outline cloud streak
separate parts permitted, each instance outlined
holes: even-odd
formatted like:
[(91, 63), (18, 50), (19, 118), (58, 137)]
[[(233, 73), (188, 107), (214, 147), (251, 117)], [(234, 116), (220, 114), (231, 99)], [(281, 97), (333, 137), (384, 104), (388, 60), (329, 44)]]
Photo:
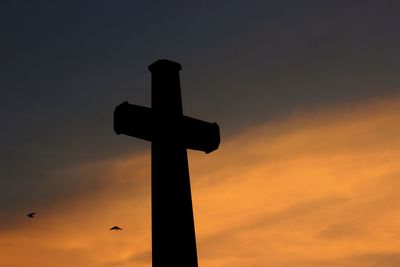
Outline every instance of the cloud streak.
[[(202, 153), (190, 152), (190, 166), (200, 266), (216, 267), (223, 266), (274, 266), (278, 267), (299, 266), (309, 267), (364, 266), (396, 266), (399, 259), (400, 217), (398, 189), (400, 185), (400, 98), (374, 100), (350, 106), (334, 106), (311, 113), (298, 114), (279, 122), (273, 122), (255, 127), (222, 142), (219, 150), (206, 156)], [(40, 202), (37, 219), (31, 220), (15, 214), (0, 223), (11, 226), (0, 229), (0, 266), (23, 266), (28, 263), (34, 266), (150, 266), (150, 155), (146, 152), (121, 158), (82, 164), (73, 168), (57, 170), (53, 175), (61, 181), (72, 176), (82, 181), (76, 187), (66, 190), (67, 194), (59, 198), (52, 196), (53, 203)], [(120, 225), (124, 230), (117, 233), (107, 230), (112, 225)]]

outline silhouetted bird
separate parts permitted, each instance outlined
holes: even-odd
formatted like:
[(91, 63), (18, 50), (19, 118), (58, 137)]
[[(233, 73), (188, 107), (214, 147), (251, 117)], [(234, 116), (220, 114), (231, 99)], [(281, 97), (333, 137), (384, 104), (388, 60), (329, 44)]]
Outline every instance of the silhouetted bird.
[(27, 214), (28, 217), (33, 218), (34, 218), (34, 217), (36, 213), (34, 212)]
[(117, 230), (121, 230), (123, 229), (117, 226), (112, 226), (114, 227), (110, 228), (110, 230), (114, 230), (119, 231)]

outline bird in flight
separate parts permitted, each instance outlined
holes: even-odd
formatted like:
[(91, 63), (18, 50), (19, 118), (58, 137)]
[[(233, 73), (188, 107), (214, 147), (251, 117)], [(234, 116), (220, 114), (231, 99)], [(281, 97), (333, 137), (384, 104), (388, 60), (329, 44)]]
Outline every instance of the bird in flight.
[(34, 212), (33, 212), (26, 215), (30, 218), (34, 218), (34, 217), (36, 213)]
[(118, 231), (123, 229), (117, 226), (112, 226), (114, 227), (110, 228), (110, 230), (113, 230)]

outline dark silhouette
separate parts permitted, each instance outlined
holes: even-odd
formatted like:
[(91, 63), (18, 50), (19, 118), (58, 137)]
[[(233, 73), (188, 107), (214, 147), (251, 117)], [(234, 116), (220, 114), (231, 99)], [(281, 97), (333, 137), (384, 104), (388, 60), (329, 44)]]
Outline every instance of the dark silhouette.
[(108, 230), (113, 230), (118, 231), (123, 229), (117, 226), (113, 226), (113, 227)]
[(33, 212), (26, 215), (30, 218), (35, 218), (33, 217), (37, 214), (34, 212)]
[(192, 118), (183, 115), (181, 97), (179, 72), (181, 68), (180, 64), (166, 60), (159, 60), (149, 66), (149, 70), (152, 74), (152, 108), (148, 108), (134, 105), (125, 102), (116, 107), (114, 114), (114, 129), (117, 134), (123, 134), (143, 139), (152, 142), (151, 148), (152, 176), (151, 188), (152, 194), (152, 261), (153, 267), (165, 267), (174, 266), (197, 267), (197, 254), (188, 165), (186, 149), (194, 149), (208, 153), (217, 149), (220, 142), (219, 128), (217, 124), (202, 121)]

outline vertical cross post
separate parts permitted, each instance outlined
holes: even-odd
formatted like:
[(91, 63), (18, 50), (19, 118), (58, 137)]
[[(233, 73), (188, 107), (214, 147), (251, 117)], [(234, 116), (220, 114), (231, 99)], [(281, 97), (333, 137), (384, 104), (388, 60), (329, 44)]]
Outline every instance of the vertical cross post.
[(148, 67), (152, 75), (152, 109), (129, 104), (125, 102), (118, 106), (114, 113), (114, 128), (117, 134), (124, 134), (144, 139), (152, 142), (151, 147), (151, 162), (152, 178), (151, 182), (152, 206), (152, 261), (153, 267), (168, 267), (172, 266), (197, 267), (197, 256), (195, 232), (189, 174), (187, 154), (186, 148), (195, 149), (208, 153), (218, 148), (220, 140), (218, 124), (210, 123), (191, 118), (183, 115), (182, 107), (179, 72), (181, 68), (180, 64), (166, 60), (159, 60)]

